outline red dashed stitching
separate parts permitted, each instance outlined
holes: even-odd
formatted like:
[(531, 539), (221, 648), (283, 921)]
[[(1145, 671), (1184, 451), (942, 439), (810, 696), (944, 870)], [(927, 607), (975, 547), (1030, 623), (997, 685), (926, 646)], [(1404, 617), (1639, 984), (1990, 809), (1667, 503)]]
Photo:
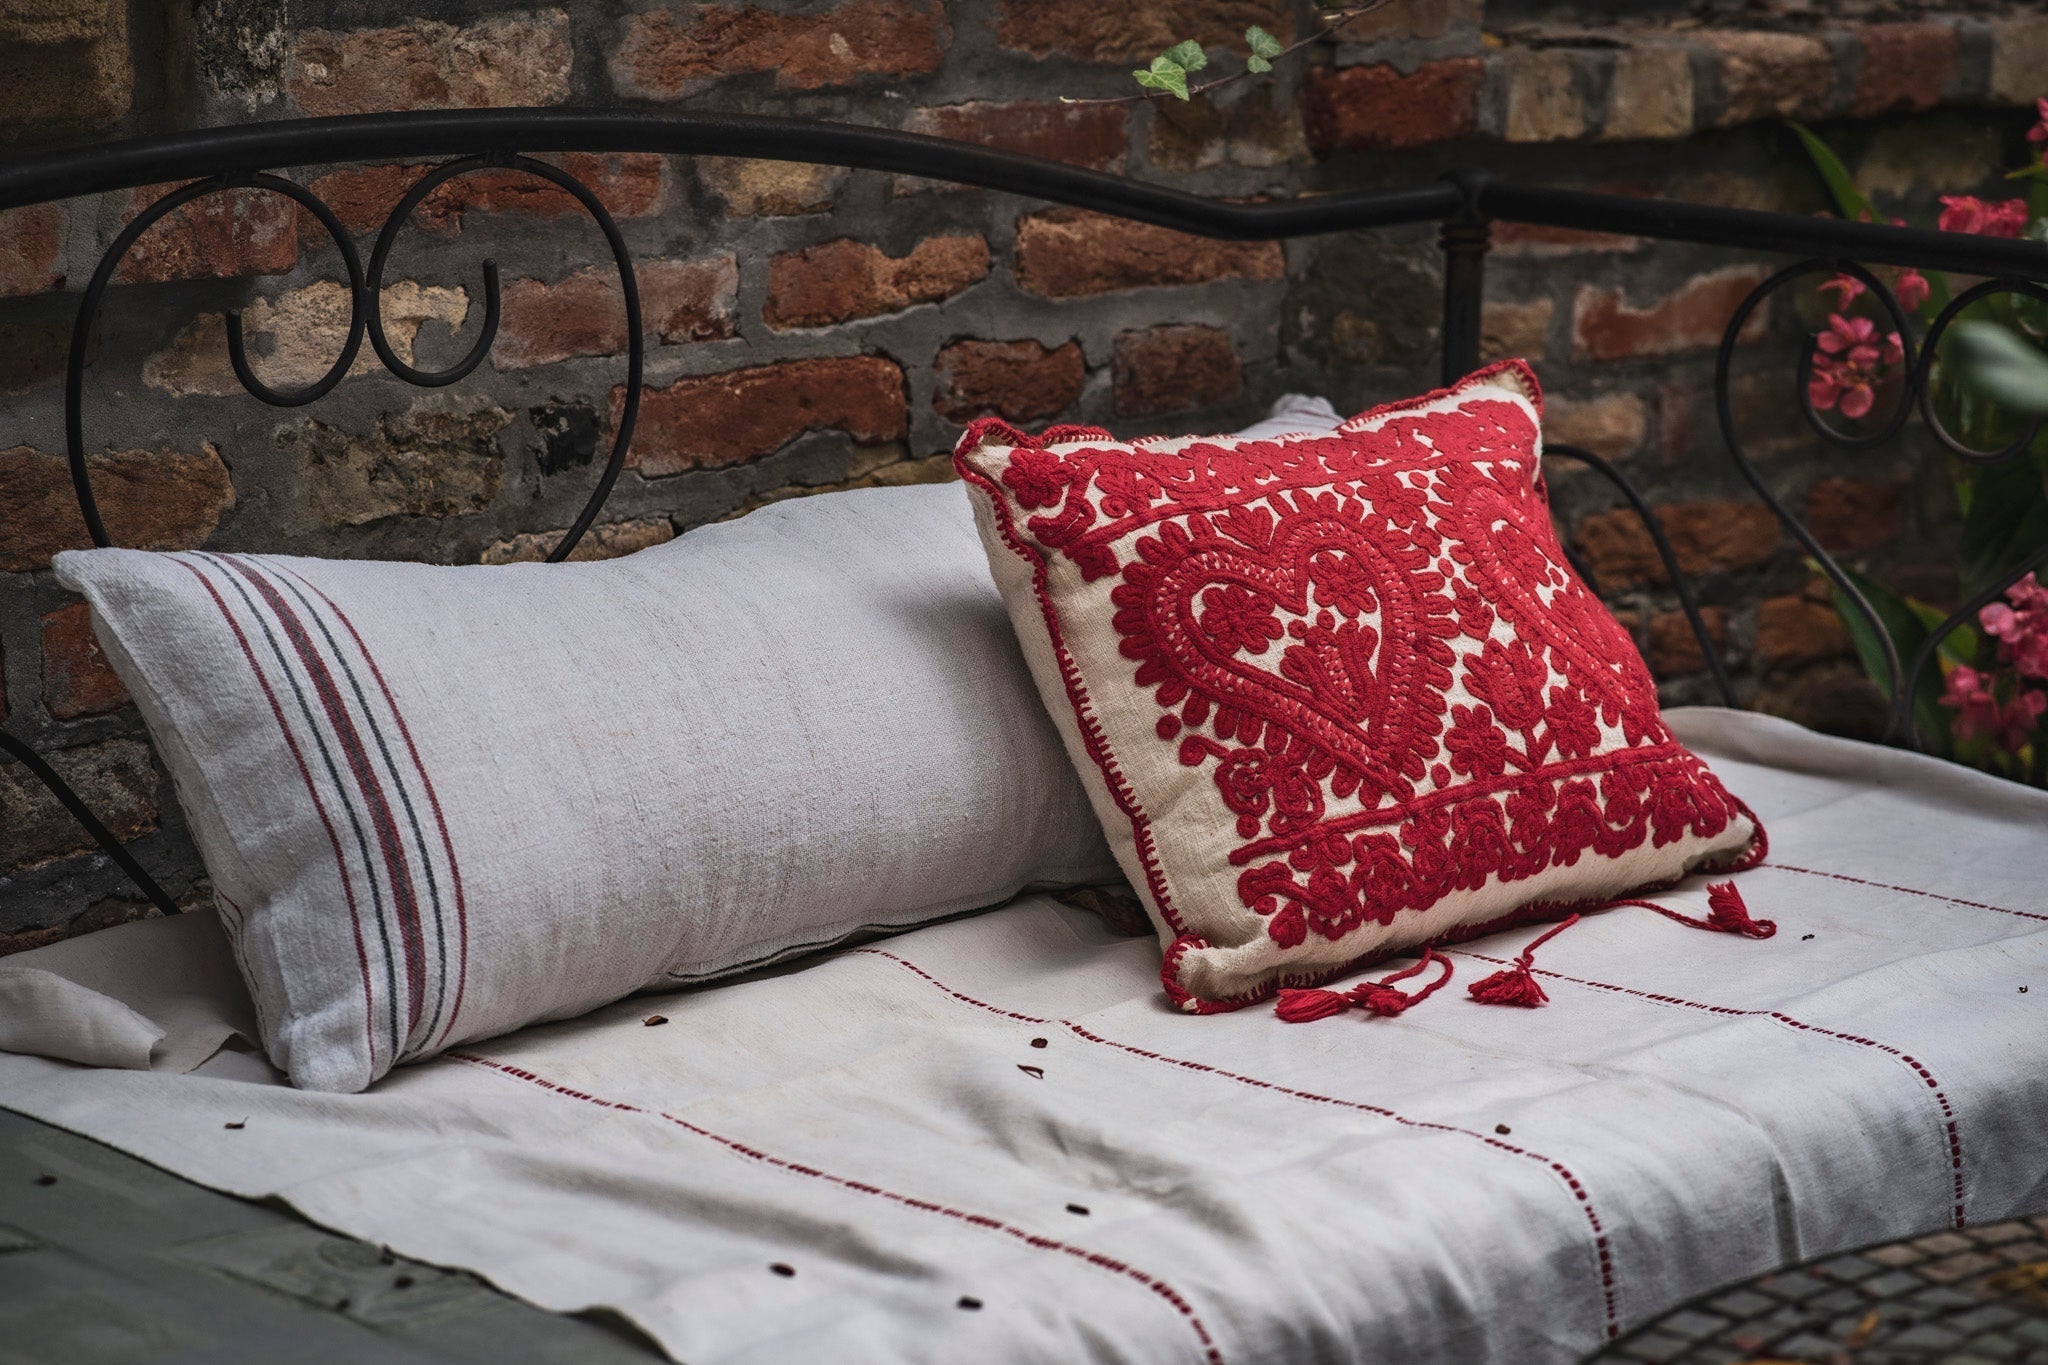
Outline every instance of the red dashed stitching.
[(847, 952), (878, 956), (897, 963), (947, 995), (976, 1008), (1023, 1023), (1064, 1027), (1083, 1040), (1192, 1071), (1200, 1072), (1304, 1100), (1374, 1114), (1408, 1127), (1451, 1133), (1473, 1138), (1501, 1151), (1543, 1164), (1562, 1180), (1578, 1202), (1594, 1236), (1604, 1307), (1606, 1337), (1611, 1339), (1620, 1335), (1616, 1306), (1616, 1284), (1609, 1238), (1584, 1185), (1569, 1168), (1552, 1158), (1483, 1133), (1446, 1124), (1414, 1119), (1380, 1106), (1318, 1094), (1201, 1063), (1159, 1053), (1100, 1036), (1071, 1020), (1042, 1018), (1004, 1009), (953, 989), (913, 963), (886, 950), (858, 947)]
[[(1955, 1227), (1966, 1227), (1963, 1155), (1954, 1107), (1929, 1069), (1915, 1057), (1884, 1043), (1801, 1021), (1780, 1011), (1719, 1006), (1610, 983), (1575, 977), (1545, 969), (1535, 969), (1535, 974), (1589, 987), (1639, 997), (1656, 1003), (1682, 1007), (1730, 1017), (1766, 1017), (1788, 1027), (1879, 1050), (1900, 1060), (1931, 1090), (1941, 1111), (1949, 1154), (1954, 1196), (1953, 1222)], [(1491, 963), (1505, 963), (1509, 960), (1461, 949), (1460, 954)]]
[(1774, 862), (1770, 865), (1777, 870), (1830, 879), (1876, 889), (1882, 889), (1941, 901), (1970, 908), (2048, 922), (2048, 914), (2024, 911), (1966, 900), (1920, 889), (1871, 881), (1842, 873), (1813, 869)]
[(1213, 1365), (1222, 1365), (1223, 1359), (1208, 1329), (1187, 1299), (1164, 1281), (1112, 1257), (1023, 1230), (986, 1215), (976, 1214), (906, 1195), (780, 1158), (712, 1131), (670, 1113), (651, 1111), (632, 1104), (605, 1099), (548, 1080), (533, 1072), (474, 1054), (450, 1052), (448, 1058), (486, 1067), (563, 1096), (603, 1108), (660, 1119), (720, 1145), (748, 1159), (922, 1211), (946, 1216), (971, 1225), (1002, 1233), (1037, 1249), (1056, 1251), (1137, 1282), (1167, 1301), (1187, 1322), (1202, 1344), (1205, 1359)]

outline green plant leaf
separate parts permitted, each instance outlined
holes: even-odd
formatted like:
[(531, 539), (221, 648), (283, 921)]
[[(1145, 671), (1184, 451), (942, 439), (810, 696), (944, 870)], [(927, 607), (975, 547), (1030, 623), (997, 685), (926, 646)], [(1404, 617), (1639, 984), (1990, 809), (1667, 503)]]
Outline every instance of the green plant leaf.
[(1787, 125), (1799, 139), (1816, 169), (1842, 217), (1855, 222), (1867, 215), (1872, 222), (1883, 222), (1868, 198), (1856, 185), (1846, 169), (1832, 151), (1820, 138), (1799, 122), (1787, 120)]
[[(1870, 603), (1894, 643), (1902, 667), (1908, 667), (1929, 636), (1930, 624), (1921, 613), (1931, 610), (1857, 572), (1843, 570)], [(1953, 756), (1952, 713), (1938, 702), (1946, 683), (1939, 666), (1932, 663), (1917, 677), (1912, 708), (1922, 741), (1934, 753)], [(1844, 592), (1830, 581), (1829, 586), (1832, 602), (1849, 635), (1865, 673), (1889, 696), (1889, 670), (1877, 632)]]
[(1165, 91), (1184, 101), (1189, 99), (1186, 70), (1163, 55), (1155, 58), (1148, 69), (1134, 70), (1133, 75), (1138, 84), (1148, 89)]
[(1282, 54), (1284, 48), (1280, 41), (1260, 26), (1254, 25), (1246, 28), (1245, 37), (1250, 50), (1254, 57), (1265, 60), (1270, 67), (1270, 60)]
[(1247, 71), (1254, 74), (1263, 73), (1272, 70), (1272, 62), (1256, 54), (1247, 57), (1246, 62)]
[(1200, 71), (1208, 65), (1206, 55), (1201, 45), (1193, 40), (1185, 40), (1168, 49), (1161, 55), (1178, 66), (1186, 72)]
[(1967, 321), (1955, 325), (1952, 335), (1957, 361), (1955, 371), (1962, 382), (2010, 410), (2027, 414), (2048, 414), (2048, 355), (2009, 329), (1991, 322)]

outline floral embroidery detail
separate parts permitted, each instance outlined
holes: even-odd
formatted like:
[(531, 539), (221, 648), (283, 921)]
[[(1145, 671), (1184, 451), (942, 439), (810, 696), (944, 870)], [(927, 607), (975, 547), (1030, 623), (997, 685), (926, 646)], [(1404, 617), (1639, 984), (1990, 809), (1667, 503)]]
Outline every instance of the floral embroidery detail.
[(1070, 427), (1032, 439), (990, 422), (968, 430), (962, 457), (988, 443), (1011, 442), (1000, 478), (1023, 512), (1018, 531), (1089, 584), (1105, 580), (1123, 679), (1152, 698), (1155, 739), (1180, 767), (1205, 770), (1239, 841), (1228, 852), (1238, 900), (1280, 949), (1339, 939), (1464, 892), (1690, 838), (1713, 839), (1746, 812), (1661, 725), (1654, 684), (1626, 632), (1568, 568), (1541, 491), (1537, 428), (1528, 407), (1485, 389), (1448, 409), (1396, 408), (1316, 438), (1125, 445), (1100, 432)]

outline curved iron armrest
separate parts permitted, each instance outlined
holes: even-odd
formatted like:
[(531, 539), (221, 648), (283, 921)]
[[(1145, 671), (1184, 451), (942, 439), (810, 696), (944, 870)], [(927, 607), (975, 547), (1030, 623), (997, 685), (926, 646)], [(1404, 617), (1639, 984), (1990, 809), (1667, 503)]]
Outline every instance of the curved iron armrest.
[[(381, 280), (396, 235), (428, 193), (452, 178), (489, 168), (516, 170), (546, 180), (574, 198), (602, 229), (619, 275), (627, 316), (628, 360), (624, 404), (610, 456), (586, 504), (547, 559), (564, 560), (595, 520), (624, 466), (639, 401), (644, 350), (634, 263), (618, 228), (590, 188), (531, 153), (564, 152), (734, 156), (874, 170), (985, 188), (1221, 239), (1272, 240), (1436, 221), (1445, 258), (1442, 373), (1448, 383), (1478, 366), (1484, 265), (1492, 219), (1809, 256), (1767, 280), (1739, 307), (1723, 338), (1716, 376), (1716, 406), (1733, 459), (1759, 495), (1872, 624), (1887, 652), (1893, 686), (1891, 737), (1914, 741), (1910, 683), (1928, 665), (1940, 636), (2048, 557), (2048, 545), (1950, 618), (1904, 670), (1886, 626), (1847, 575), (1765, 485), (1736, 439), (1729, 393), (1730, 360), (1742, 326), (1770, 291), (1815, 272), (1849, 273), (1873, 288), (1907, 340), (1908, 396), (1874, 437), (1835, 432), (1805, 403), (1807, 418), (1824, 440), (1857, 449), (1888, 439), (1904, 424), (1913, 399), (1939, 439), (1965, 459), (1996, 461), (2022, 456), (2033, 430), (2002, 452), (1968, 452), (1939, 427), (1927, 397), (1933, 347), (1963, 305), (1990, 292), (2013, 289), (2048, 301), (2048, 245), (1889, 226), (1506, 184), (1477, 169), (1452, 172), (1433, 185), (1265, 202), (1227, 202), (1042, 159), (915, 134), (790, 118), (525, 108), (347, 116), (207, 130), (24, 157), (0, 164), (0, 210), (171, 181), (184, 182), (135, 216), (103, 255), (81, 299), (66, 370), (66, 452), (81, 514), (94, 545), (111, 544), (92, 495), (83, 429), (83, 376), (102, 297), (123, 257), (148, 229), (174, 210), (207, 195), (244, 188), (286, 196), (312, 215), (336, 243), (349, 282), (350, 324), (342, 352), (326, 374), (302, 388), (277, 391), (250, 368), (238, 313), (226, 317), (230, 364), (251, 395), (272, 406), (297, 407), (324, 397), (351, 370), (366, 333), (381, 363), (403, 381), (426, 388), (456, 383), (480, 365), (496, 339), (500, 302), (496, 262), (483, 261), (484, 317), (478, 337), (462, 360), (437, 372), (414, 368), (390, 347), (381, 313)], [(439, 160), (386, 217), (366, 269), (335, 212), (307, 188), (272, 173), (279, 167), (373, 160)], [(1931, 328), (1916, 363), (1903, 310), (1859, 261), (1992, 277), (1959, 297)], [(1723, 699), (1734, 706), (1736, 695), (1671, 544), (1644, 496), (1606, 460), (1573, 446), (1551, 446), (1547, 453), (1581, 461), (1614, 483), (1645, 523)], [(0, 731), (0, 756), (22, 761), (162, 912), (178, 914), (178, 906), (53, 769), (22, 741)]]

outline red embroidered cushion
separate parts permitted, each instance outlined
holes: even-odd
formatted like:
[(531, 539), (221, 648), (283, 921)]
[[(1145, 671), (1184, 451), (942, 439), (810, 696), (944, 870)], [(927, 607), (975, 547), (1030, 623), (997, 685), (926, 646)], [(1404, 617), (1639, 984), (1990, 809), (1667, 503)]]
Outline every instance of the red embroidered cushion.
[(1540, 389), (1526, 365), (1508, 361), (1419, 399), (1372, 410), (1323, 435), (1119, 442), (1101, 429), (1058, 426), (1034, 438), (992, 419), (969, 428), (956, 451), (993, 569), (1039, 686), (1087, 783), (1112, 845), (1167, 943), (1163, 978), (1170, 997), (1190, 1011), (1230, 1009), (1404, 949), (1666, 883), (1698, 868), (1743, 866), (1761, 857), (1762, 832), (1746, 809), (1661, 723), (1654, 684), (1627, 634), (1569, 568), (1550, 523), (1540, 468)]

